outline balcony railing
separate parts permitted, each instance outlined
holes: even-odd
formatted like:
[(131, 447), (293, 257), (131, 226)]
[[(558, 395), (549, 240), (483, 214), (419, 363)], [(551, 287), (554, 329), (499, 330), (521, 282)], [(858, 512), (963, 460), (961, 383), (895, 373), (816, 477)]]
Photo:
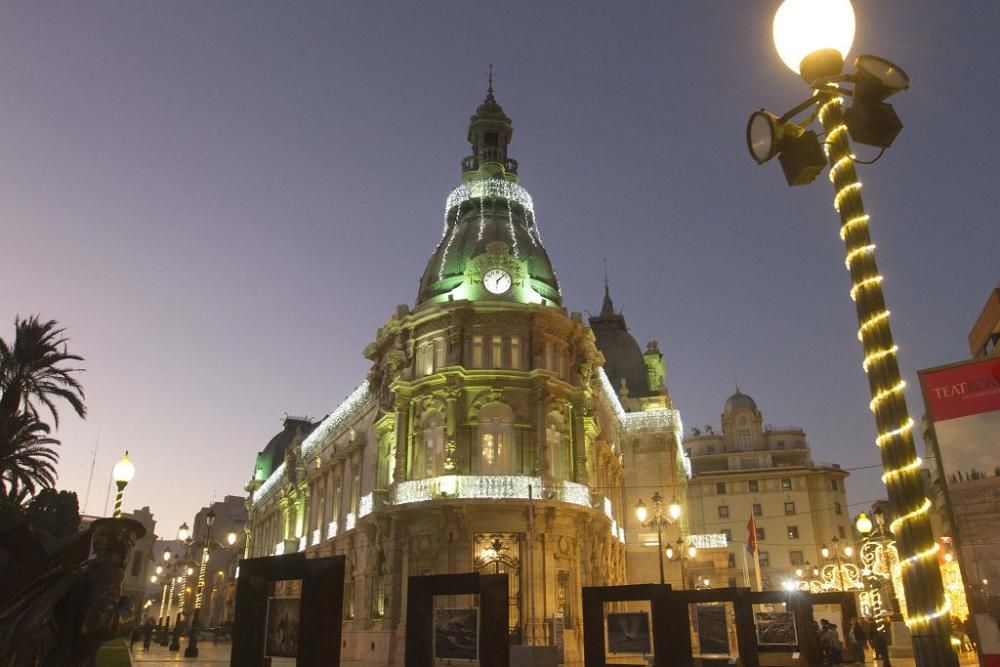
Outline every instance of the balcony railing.
[(546, 489), (540, 477), (517, 475), (451, 475), (401, 482), (395, 486), (392, 504), (399, 505), (442, 498), (485, 499), (529, 499), (529, 493), (536, 500), (552, 499), (589, 508), (592, 506), (589, 488), (585, 485), (567, 481), (558, 482), (554, 488)]

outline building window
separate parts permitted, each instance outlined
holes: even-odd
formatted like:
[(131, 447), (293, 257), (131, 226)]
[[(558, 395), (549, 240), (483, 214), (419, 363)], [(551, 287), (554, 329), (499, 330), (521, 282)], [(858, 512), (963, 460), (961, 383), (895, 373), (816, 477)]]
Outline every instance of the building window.
[(520, 336), (510, 336), (510, 357), (511, 361), (510, 366), (512, 369), (519, 370), (523, 368), (521, 341)]
[(796, 514), (795, 502), (784, 502), (784, 511), (786, 515), (792, 515)]
[(444, 338), (439, 338), (434, 341), (434, 365), (435, 369), (443, 368), (446, 364), (446, 347)]
[(789, 551), (790, 564), (793, 566), (800, 566), (804, 564), (804, 556), (803, 551), (795, 550)]
[(769, 567), (770, 565), (769, 557), (769, 553), (765, 551), (758, 551), (758, 560), (761, 567)]
[(737, 431), (737, 440), (738, 448), (743, 451), (748, 451), (753, 449), (751, 430), (748, 428), (739, 428)]
[(729, 551), (728, 556), (728, 567), (731, 568), (735, 568), (736, 566), (735, 558), (735, 554)]
[(573, 609), (572, 600), (572, 588), (570, 584), (570, 570), (558, 570), (557, 575), (556, 598), (557, 611), (561, 614), (566, 626), (572, 627), (571, 619)]
[(788, 490), (792, 489), (792, 483), (790, 478), (782, 478), (781, 481), (781, 486), (782, 490)]
[(846, 538), (846, 532), (844, 527), (843, 526), (839, 526), (838, 529), (839, 538), (844, 539)]
[(830, 480), (831, 490), (837, 491), (838, 489), (838, 483), (836, 479), (832, 479)]
[(785, 441), (781, 440), (778, 440), (776, 444), (776, 448), (780, 450), (784, 450), (785, 448)]
[(723, 482), (719, 482), (717, 483), (716, 484), (716, 493), (722, 495), (726, 494), (726, 484)]
[(371, 595), (371, 614), (372, 618), (383, 618), (385, 614), (385, 610), (387, 606), (387, 599), (385, 581), (385, 565), (383, 552), (380, 550), (376, 556), (376, 560), (373, 566), (371, 584), (372, 588)]
[(569, 479), (569, 448), (564, 435), (566, 431), (561, 415), (557, 413), (550, 413), (546, 421), (546, 456), (550, 474), (556, 479)]
[(715, 445), (707, 445), (706, 447), (706, 451), (708, 454), (712, 454), (716, 453), (716, 449)]
[(729, 507), (726, 505), (720, 505), (718, 508), (718, 514), (719, 518), (729, 518)]
[(741, 469), (759, 469), (760, 465), (759, 459), (755, 458), (747, 458), (745, 459), (741, 459)]
[(343, 525), (341, 522), (341, 512), (342, 490), (341, 478), (337, 477), (334, 489), (334, 494), (332, 500), (332, 514), (331, 521), (335, 522), (339, 525)]
[(503, 340), (501, 336), (492, 336), (491, 340), (492, 344), (491, 346), (492, 352), (492, 368), (504, 368), (503, 357)]
[(799, 539), (799, 530), (798, 526), (787, 526), (787, 533), (788, 539)]
[(756, 480), (749, 480), (748, 483), (748, 492), (755, 493), (759, 491), (759, 482)]
[(731, 529), (726, 528), (728, 529), (724, 529), (720, 532), (725, 536), (727, 544), (731, 542), (732, 540), (732, 536)]
[(481, 335), (474, 335), (472, 338), (472, 368), (484, 368), (484, 337)]
[(509, 474), (513, 472), (513, 416), (510, 408), (502, 404), (495, 403), (485, 406), (479, 414), (478, 442), (479, 440), (478, 474), (492, 475), (501, 474)]
[(762, 508), (762, 504), (758, 503), (754, 503), (752, 506), (752, 512), (754, 517), (760, 517), (763, 515)]
[(834, 508), (835, 514), (840, 515), (842, 515), (842, 507), (841, 503), (837, 502), (834, 503)]
[(420, 441), (415, 448), (411, 473), (411, 477), (415, 479), (433, 477), (443, 474), (444, 468), (444, 419), (438, 411), (433, 411), (426, 414), (422, 421), (420, 433)]
[(764, 527), (756, 527), (756, 539), (759, 541), (764, 541), (766, 538), (766, 533)]

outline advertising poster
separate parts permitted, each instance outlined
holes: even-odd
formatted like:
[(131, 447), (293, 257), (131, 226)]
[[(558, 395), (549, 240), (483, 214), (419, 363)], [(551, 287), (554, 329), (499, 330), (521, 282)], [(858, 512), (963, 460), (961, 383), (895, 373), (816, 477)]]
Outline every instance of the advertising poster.
[(959, 483), (997, 475), (997, 468), (1000, 464), (1000, 359), (992, 358), (971, 361), (919, 372), (925, 402), (940, 451), (942, 472), (949, 489)]
[(717, 605), (703, 604), (696, 607), (696, 613), (699, 647), (702, 656), (711, 655), (728, 656), (730, 652), (729, 636), (726, 612), (726, 607), (722, 604)]
[(292, 658), (297, 657), (299, 626), (300, 598), (271, 598), (268, 602), (265, 651), (265, 656)]
[(478, 660), (478, 630), (479, 612), (478, 608), (439, 608), (434, 610), (434, 658), (441, 659)]
[(634, 654), (651, 654), (651, 645), (649, 616), (647, 612), (630, 612), (628, 613), (608, 613), (607, 618), (607, 631), (608, 653), (617, 654), (629, 653)]
[(754, 615), (758, 645), (781, 646), (792, 646), (797, 645), (797, 634), (795, 626), (793, 612), (759, 612)]

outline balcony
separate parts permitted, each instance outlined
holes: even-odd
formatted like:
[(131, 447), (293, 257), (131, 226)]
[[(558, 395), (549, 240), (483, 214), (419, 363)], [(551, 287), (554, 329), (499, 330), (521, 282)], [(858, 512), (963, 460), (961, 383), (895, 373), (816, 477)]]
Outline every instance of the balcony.
[[(395, 486), (392, 503), (398, 505), (441, 499), (512, 499), (528, 500), (529, 496), (537, 500), (555, 500), (588, 508), (592, 508), (589, 487), (570, 481), (559, 481), (556, 486), (546, 490), (540, 477), (517, 475), (448, 475), (437, 477), (401, 482)], [(545, 498), (545, 493), (552, 494)]]

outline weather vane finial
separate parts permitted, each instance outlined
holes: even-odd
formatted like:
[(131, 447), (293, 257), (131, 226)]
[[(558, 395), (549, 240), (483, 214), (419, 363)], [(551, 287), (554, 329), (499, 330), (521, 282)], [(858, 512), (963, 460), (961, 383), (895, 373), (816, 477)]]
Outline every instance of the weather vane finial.
[(493, 66), (490, 62), (488, 73), (488, 94), (491, 95), (494, 93), (493, 86)]

